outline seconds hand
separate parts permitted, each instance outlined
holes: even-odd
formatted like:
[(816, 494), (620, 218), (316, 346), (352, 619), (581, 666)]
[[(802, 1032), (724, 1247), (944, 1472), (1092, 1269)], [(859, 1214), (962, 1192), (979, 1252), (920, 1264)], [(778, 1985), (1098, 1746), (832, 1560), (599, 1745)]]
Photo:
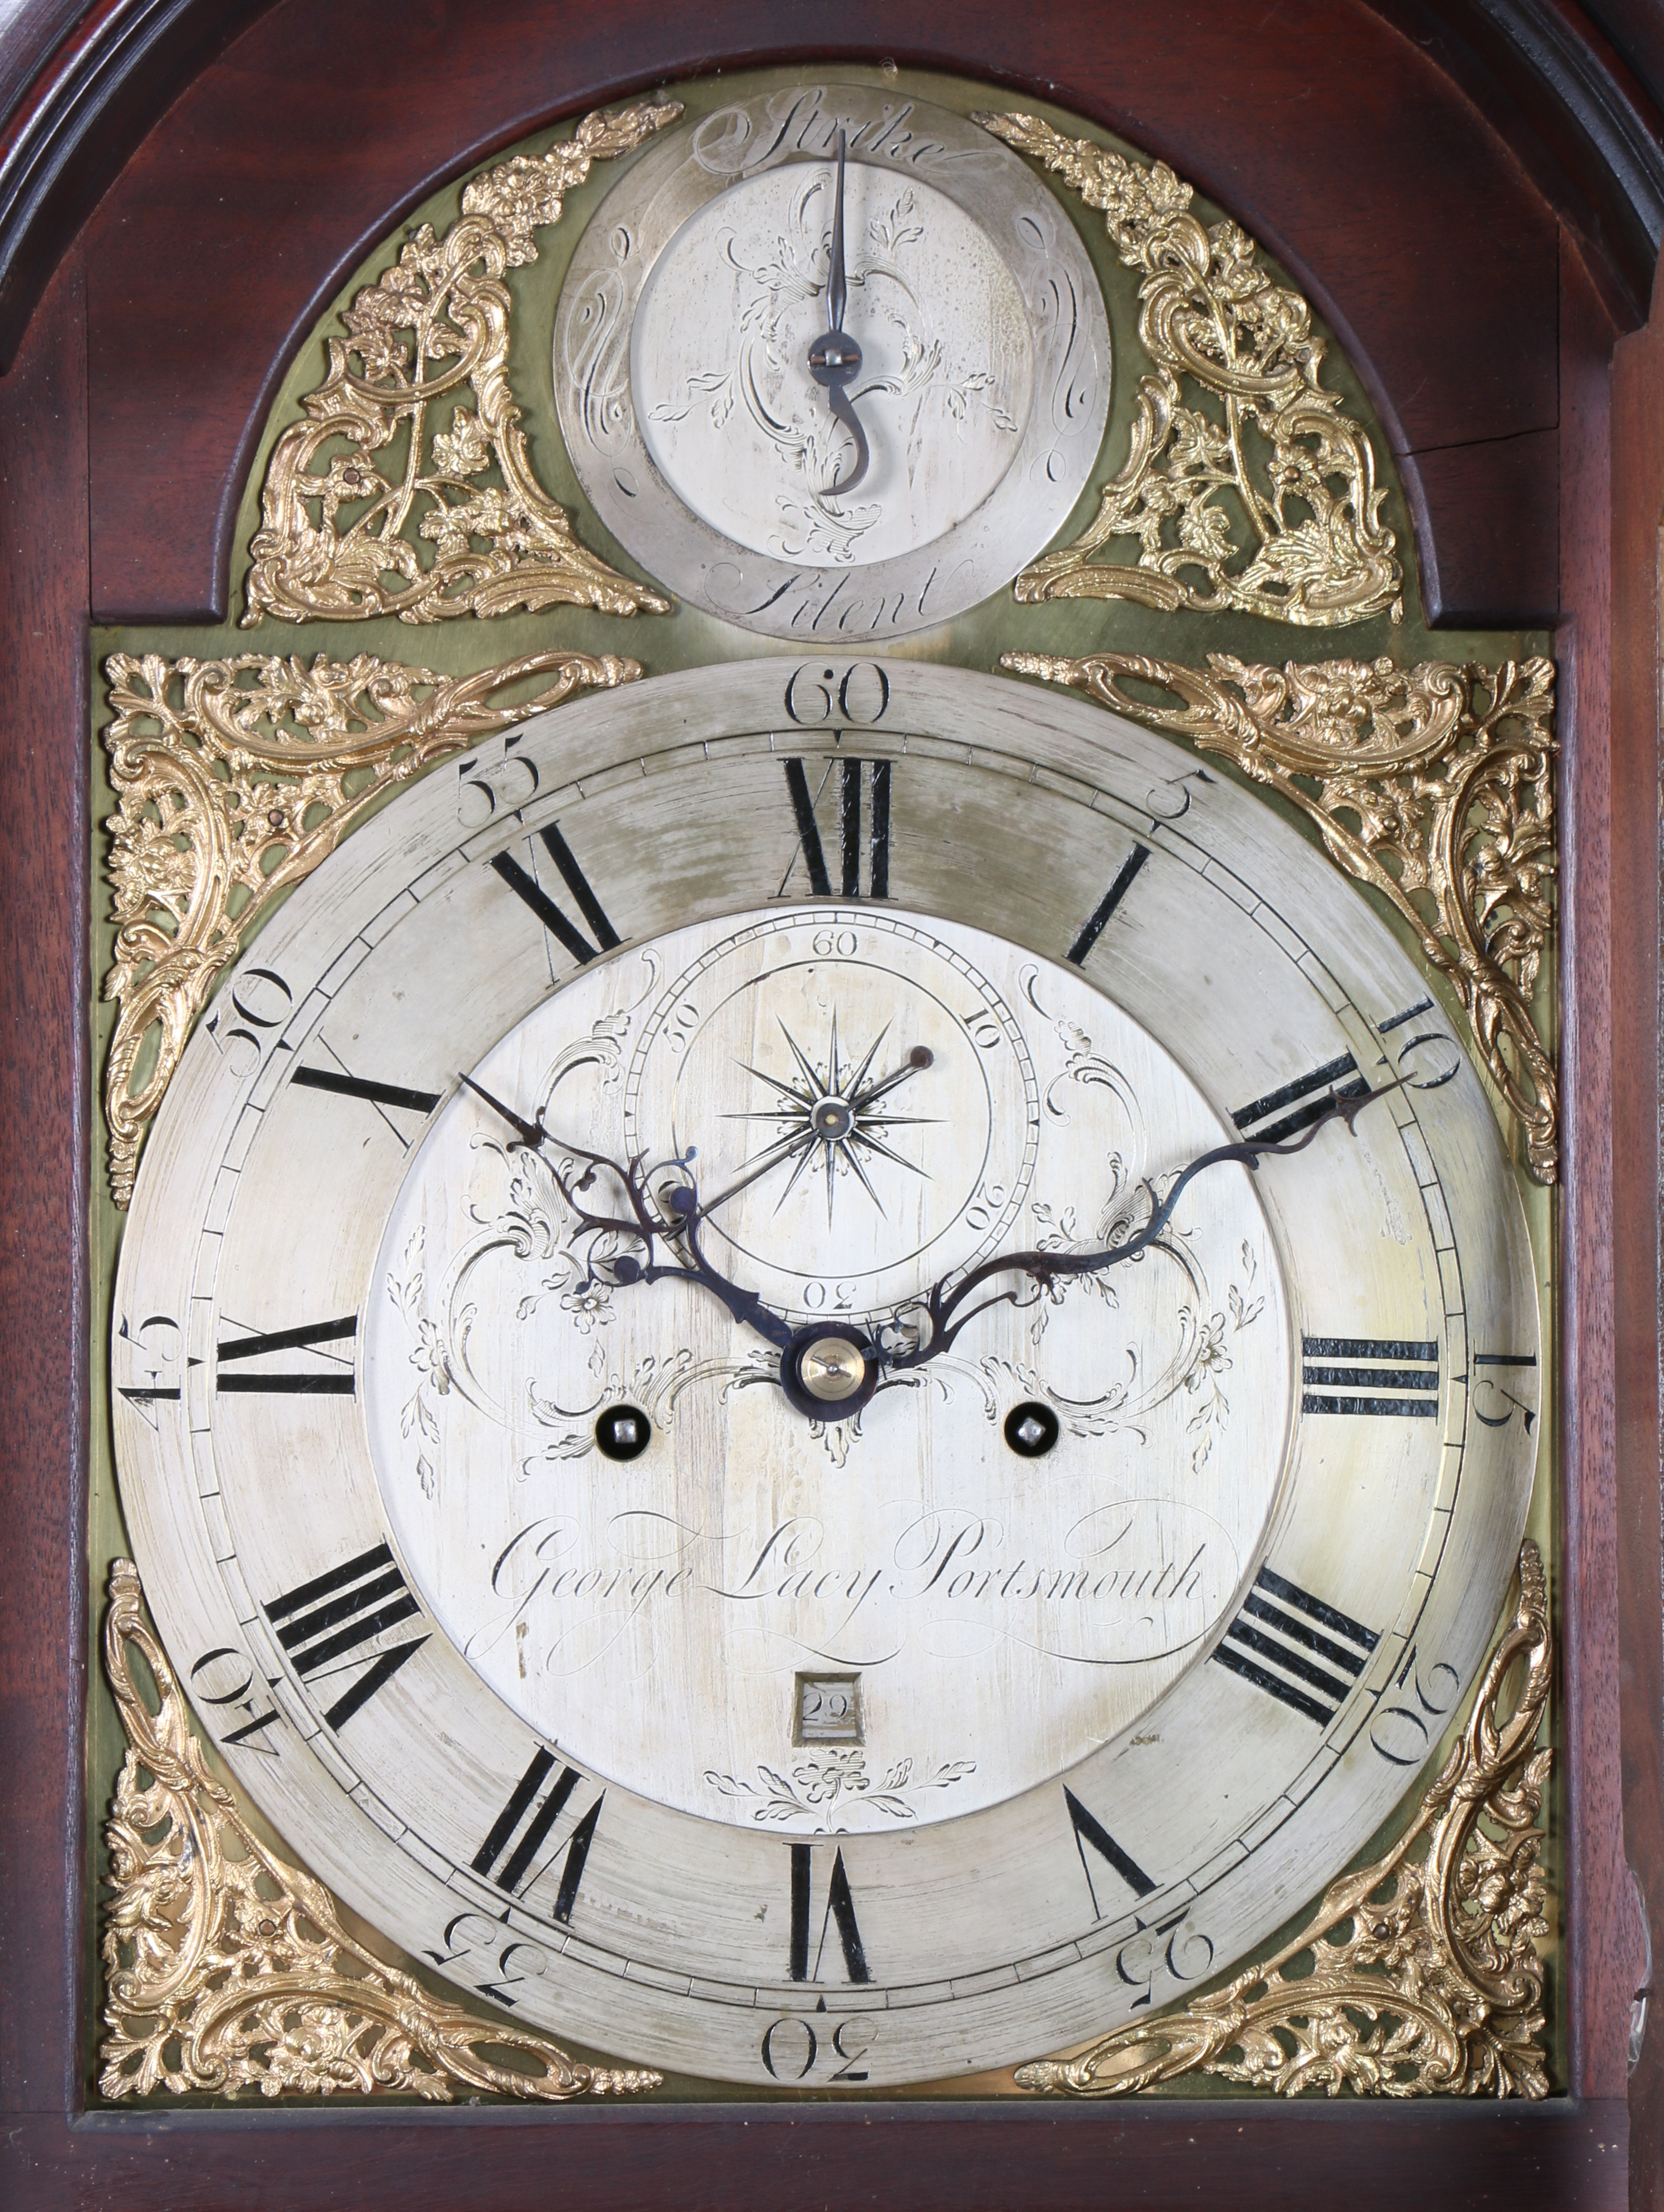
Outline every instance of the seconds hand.
[(847, 140), (844, 131), (839, 133), (835, 193), (827, 297), (830, 328), (811, 343), (807, 358), (811, 375), (826, 389), (833, 412), (857, 443), (857, 460), (848, 477), (834, 480), (827, 491), (840, 494), (851, 491), (865, 475), (871, 458), (867, 440), (845, 387), (861, 372), (862, 355), (859, 344), (842, 331), (847, 295), (845, 256), (844, 195)]

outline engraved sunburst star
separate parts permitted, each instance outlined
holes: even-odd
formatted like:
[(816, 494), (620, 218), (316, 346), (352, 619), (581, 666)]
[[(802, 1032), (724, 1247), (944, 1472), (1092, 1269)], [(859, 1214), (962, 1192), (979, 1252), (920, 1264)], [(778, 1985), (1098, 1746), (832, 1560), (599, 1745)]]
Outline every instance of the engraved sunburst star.
[(837, 1179), (841, 1165), (852, 1172), (882, 1216), (886, 1210), (867, 1172), (867, 1160), (878, 1157), (925, 1180), (928, 1172), (893, 1149), (881, 1134), (903, 1124), (926, 1124), (938, 1117), (895, 1114), (879, 1103), (911, 1076), (932, 1064), (930, 1048), (915, 1045), (892, 1073), (874, 1078), (870, 1071), (890, 1025), (883, 1028), (858, 1061), (847, 1066), (841, 1056), (835, 1011), (831, 1018), (828, 1050), (823, 1065), (814, 1065), (781, 1021), (780, 1029), (797, 1068), (796, 1079), (788, 1081), (745, 1063), (739, 1064), (777, 1096), (774, 1106), (726, 1115), (728, 1119), (770, 1121), (781, 1126), (780, 1134), (754, 1163), (746, 1180), (790, 1162), (791, 1172), (774, 1208), (776, 1213), (805, 1173), (818, 1161), (824, 1166), (829, 1227), (832, 1224)]

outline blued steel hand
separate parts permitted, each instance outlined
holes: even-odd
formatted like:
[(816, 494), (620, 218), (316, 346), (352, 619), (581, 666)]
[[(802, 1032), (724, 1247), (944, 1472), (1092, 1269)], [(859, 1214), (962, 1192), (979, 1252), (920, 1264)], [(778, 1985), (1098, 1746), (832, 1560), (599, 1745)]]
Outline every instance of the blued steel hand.
[(995, 1256), (969, 1272), (950, 1291), (946, 1277), (915, 1304), (929, 1322), (929, 1334), (910, 1350), (897, 1354), (875, 1346), (873, 1354), (890, 1374), (916, 1369), (948, 1351), (963, 1328), (978, 1316), (1001, 1304), (1030, 1304), (1012, 1290), (996, 1293), (954, 1319), (963, 1301), (991, 1278), (1009, 1273), (1026, 1275), (1042, 1292), (1060, 1278), (1097, 1273), (1135, 1257), (1155, 1242), (1168, 1224), (1181, 1195), (1192, 1181), (1210, 1167), (1234, 1162), (1256, 1170), (1262, 1158), (1293, 1156), (1307, 1148), (1331, 1121), (1344, 1120), (1350, 1133), (1364, 1106), (1407, 1084), (1411, 1078), (1402, 1077), (1376, 1090), (1349, 1097), (1336, 1095), (1297, 1141), (1269, 1145), (1250, 1141), (1214, 1148), (1192, 1161), (1181, 1171), (1165, 1199), (1154, 1205), (1150, 1221), (1143, 1230), (1119, 1243), (1084, 1254), (1030, 1250)]
[(811, 343), (807, 357), (811, 375), (827, 391), (832, 411), (855, 441), (858, 454), (853, 472), (827, 487), (828, 493), (847, 494), (862, 480), (871, 459), (867, 440), (845, 389), (860, 372), (863, 360), (859, 345), (842, 331), (847, 294), (845, 258), (844, 199), (847, 134), (840, 131), (827, 301), (830, 327)]
[[(465, 1073), (459, 1079), (510, 1125), (527, 1148), (539, 1152), (557, 1143), (562, 1154), (585, 1164), (585, 1173), (574, 1182), (550, 1161), (552, 1178), (578, 1223), (579, 1235), (613, 1234), (628, 1237), (641, 1247), (643, 1259), (626, 1253), (604, 1262), (602, 1274), (592, 1255), (584, 1287), (598, 1283), (614, 1287), (665, 1279), (698, 1284), (716, 1296), (734, 1317), (783, 1352), (793, 1343), (794, 1331), (765, 1306), (756, 1294), (726, 1279), (713, 1267), (698, 1245), (697, 1229), (700, 1214), (695, 1188), (689, 1184), (671, 1194), (670, 1206), (678, 1218), (675, 1225), (667, 1224), (653, 1211), (648, 1199), (645, 1155), (624, 1166), (580, 1146), (555, 1139), (540, 1121), (531, 1122)], [(611, 1175), (622, 1184), (630, 1211), (629, 1217), (599, 1213), (583, 1205), (579, 1194), (592, 1182), (597, 1170)], [(671, 1264), (654, 1258), (657, 1243), (673, 1239), (683, 1258)]]
[(550, 1136), (539, 1120), (537, 1123), (528, 1122), (515, 1111), (466, 1074), (459, 1072), (459, 1080), (489, 1106), (515, 1129), (524, 1143), (534, 1150), (540, 1150)]

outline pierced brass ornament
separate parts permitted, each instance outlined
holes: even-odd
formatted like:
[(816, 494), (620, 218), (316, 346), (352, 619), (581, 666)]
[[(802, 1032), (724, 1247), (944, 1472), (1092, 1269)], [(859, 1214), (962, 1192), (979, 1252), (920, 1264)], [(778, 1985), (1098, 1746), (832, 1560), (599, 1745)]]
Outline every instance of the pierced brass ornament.
[[(112, 841), (107, 865), (118, 932), (103, 995), (120, 1004), (103, 1082), (112, 1195), (118, 1207), (131, 1202), (140, 1146), (213, 984), (276, 895), (305, 878), (387, 790), (440, 758), (565, 700), (576, 690), (635, 681), (643, 672), (633, 659), (552, 650), (453, 678), (362, 654), (348, 662), (251, 654), (210, 661), (114, 653), (105, 662), (114, 717), (103, 734), (120, 807), (106, 823)], [(492, 704), (496, 694), (540, 675), (551, 680), (511, 704)], [(147, 1040), (154, 1040), (154, 1059), (138, 1073)]]
[[(1339, 866), (1387, 898), (1416, 932), (1422, 954), (1456, 990), (1491, 1079), (1523, 1132), (1530, 1173), (1545, 1185), (1558, 1180), (1558, 1073), (1538, 1030), (1531, 1003), (1553, 917), (1556, 844), (1552, 663), (1536, 657), (1496, 665), (1333, 661), (1272, 667), (1212, 653), (1205, 670), (1138, 655), (1101, 653), (1073, 660), (1023, 652), (1003, 654), (1000, 667), (1085, 690), (1101, 704), (1225, 757), (1305, 812)], [(1177, 695), (1182, 706), (1164, 706), (1128, 684)]]
[[(1538, 1819), (1552, 1753), (1535, 1743), (1551, 1687), (1552, 1658), (1545, 1574), (1535, 1544), (1521, 1547), (1516, 1613), (1488, 1660), (1467, 1726), (1407, 1829), (1382, 1859), (1333, 1883), (1294, 1942), (1182, 2009), (1114, 2033), (1075, 2057), (1025, 2064), (1014, 2075), (1020, 2088), (1083, 2096), (1123, 2096), (1198, 2071), (1291, 2097), (1313, 2089), (1400, 2098), (1435, 2094), (1545, 2098), (1549, 2089), (1543, 2046), (1543, 1969), (1534, 1940), (1547, 1934)], [(1505, 1711), (1509, 1677), (1524, 1668)]]
[[(1403, 575), (1392, 531), (1382, 524), (1372, 443), (1320, 379), (1327, 342), (1313, 331), (1309, 303), (1264, 269), (1256, 242), (1228, 220), (1207, 228), (1188, 211), (1193, 191), (1162, 162), (1145, 168), (1086, 139), (1071, 141), (1034, 116), (977, 112), (971, 119), (1061, 175), (1090, 207), (1102, 210), (1123, 264), (1141, 273), (1139, 335), (1155, 373), (1142, 376), (1127, 462), (1102, 489), (1099, 514), (1080, 538), (1025, 568), (1014, 586), (1018, 600), (1084, 597), (1129, 599), (1163, 611), (1238, 610), (1305, 627), (1351, 624), (1387, 610), (1401, 620)], [(1097, 556), (1116, 538), (1139, 540), (1135, 564)], [(1253, 542), (1246, 548), (1235, 533), (1244, 520)], [(1212, 407), (1184, 404), (1205, 394)]]
[[(660, 2085), (653, 2070), (598, 2069), (576, 2062), (548, 2038), (435, 1999), (416, 1980), (369, 1954), (344, 1931), (329, 1892), (263, 1845), (240, 1815), (232, 1794), (210, 1774), (176, 1677), (143, 1616), (140, 1577), (131, 1560), (112, 1562), (104, 1638), (105, 1669), (130, 1743), (106, 1829), (113, 1884), (101, 1942), (106, 1992), (99, 2090), (112, 2100), (167, 2090), (178, 2094), (398, 2093), (447, 2102), (458, 2088), (543, 2101), (638, 2093)], [(161, 1702), (153, 1714), (131, 1668), (135, 1651), (149, 1671)]]
[[(363, 289), (342, 316), (349, 337), (328, 340), (328, 374), (303, 402), (307, 420), (285, 429), (273, 449), (262, 495), (262, 524), (252, 540), (243, 622), (367, 619), (392, 613), (411, 623), (575, 604), (616, 615), (669, 611), (670, 601), (618, 573), (579, 543), (568, 513), (543, 490), (533, 472), (507, 369), (513, 298), (504, 272), (537, 259), (534, 232), (559, 220), (565, 194), (586, 179), (594, 161), (626, 155), (681, 112), (680, 102), (641, 102), (584, 118), (573, 135), (536, 160), (519, 155), (466, 185), (461, 216), (441, 238), (423, 223), (373, 285)], [(499, 483), (476, 481), (495, 465)]]

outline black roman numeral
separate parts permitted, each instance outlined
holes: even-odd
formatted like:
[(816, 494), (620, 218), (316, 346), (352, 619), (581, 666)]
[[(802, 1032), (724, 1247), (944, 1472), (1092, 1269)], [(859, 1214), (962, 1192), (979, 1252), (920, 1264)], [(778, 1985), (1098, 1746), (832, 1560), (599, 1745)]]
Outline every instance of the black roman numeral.
[(835, 1856), (812, 1973), (809, 1963), (812, 1845), (805, 1841), (791, 1844), (791, 1895), (792, 1905), (789, 1978), (799, 1982), (818, 1979), (829, 1927), (835, 1927), (847, 1978), (853, 1983), (869, 1983), (871, 1978), (857, 1921), (841, 1848)]
[(439, 1106), (441, 1095), (353, 1075), (343, 1070), (300, 1066), (294, 1072), (290, 1079), (294, 1086), (367, 1103), (407, 1153), (410, 1147), (410, 1138), (392, 1116), (392, 1109), (427, 1117)]
[[(179, 1401), (181, 1396), (180, 1387), (150, 1386), (133, 1388), (118, 1386), (118, 1395), (141, 1408), (161, 1402)], [(154, 1417), (146, 1413), (145, 1417), (154, 1429), (157, 1425)]]
[(1095, 1919), (1104, 1917), (1085, 1849), (1089, 1845), (1140, 1899), (1151, 1893), (1157, 1886), (1066, 1785), (1064, 1794), (1091, 1899)]
[(1430, 1418), (1436, 1417), (1439, 1385), (1437, 1345), (1431, 1340), (1337, 1339), (1306, 1336), (1303, 1338), (1303, 1410), (1309, 1413)]
[(1103, 896), (1082, 928), (1066, 957), (1073, 965), (1081, 966), (1129, 890), (1149, 854), (1148, 848), (1136, 842)]
[(1378, 1633), (1266, 1567), (1262, 1567), (1244, 1604), (1210, 1657), (1291, 1708), (1325, 1727), (1333, 1718), (1380, 1640)]
[[(832, 782), (837, 793), (841, 896), (887, 899), (890, 887), (891, 795), (891, 763), (849, 758), (827, 764), (812, 794), (804, 760), (793, 757), (783, 763), (799, 836), (792, 866), (801, 854), (813, 896), (829, 896), (833, 892), (825, 848), (817, 818), (817, 805)], [(863, 852), (866, 861), (867, 888), (863, 893), (861, 882)], [(789, 865), (779, 894), (784, 896), (792, 870)], [(864, 793), (865, 835), (863, 840)]]
[(540, 840), (596, 937), (592, 944), (544, 891), (534, 876), (509, 854), (500, 854), (489, 863), (493, 869), (580, 965), (596, 957), (599, 951), (614, 949), (621, 941), (557, 825), (551, 823), (539, 832)]
[(226, 1374), (226, 1365), (282, 1351), (310, 1347), (356, 1337), (357, 1316), (349, 1315), (329, 1321), (270, 1333), (256, 1333), (222, 1341), (216, 1346), (216, 1389), (222, 1393), (301, 1395), (353, 1395), (355, 1385), (349, 1356), (343, 1370), (337, 1355), (335, 1365), (314, 1370)]
[[(342, 1671), (337, 1662), (349, 1662), (366, 1645), (421, 1611), (385, 1542), (333, 1570), (304, 1583), (261, 1608), (278, 1632), (278, 1640), (302, 1679)], [(381, 1651), (325, 1713), (326, 1724), (338, 1731), (428, 1639), (424, 1635)]]
[[(1354, 1057), (1348, 1053), (1250, 1103), (1233, 1115), (1236, 1127), (1244, 1137), (1268, 1144), (1282, 1142), (1315, 1122), (1328, 1109), (1333, 1097), (1346, 1098), (1368, 1095), (1369, 1085), (1357, 1071)], [(1312, 1099), (1313, 1092), (1323, 1094)]]
[[(556, 1764), (552, 1754), (539, 1747), (471, 1863), (474, 1871), (486, 1876), (508, 1895), (519, 1895), (535, 1877), (537, 1856), (581, 1777), (578, 1770), (564, 1765), (550, 1787), (544, 1789)], [(574, 1828), (568, 1841), (553, 1917), (568, 1924), (604, 1797), (604, 1790)]]
[(372, 1104), (407, 1109), (425, 1115), (439, 1105), (440, 1095), (358, 1077), (332, 1070), (301, 1066), (295, 1069), (290, 1079), (294, 1085), (361, 1100)]

